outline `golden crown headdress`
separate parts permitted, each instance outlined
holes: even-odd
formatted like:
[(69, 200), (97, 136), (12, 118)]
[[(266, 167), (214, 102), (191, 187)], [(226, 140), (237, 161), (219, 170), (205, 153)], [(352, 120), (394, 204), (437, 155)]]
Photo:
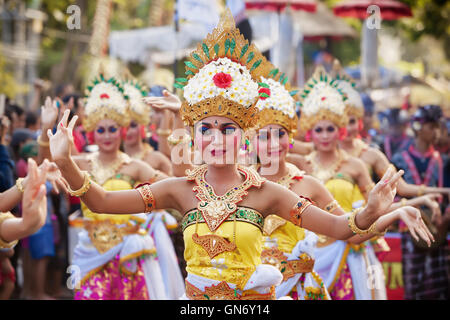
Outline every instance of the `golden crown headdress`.
[(338, 83), (339, 87), (344, 93), (347, 97), (347, 100), (345, 102), (346, 108), (346, 112), (348, 116), (352, 115), (358, 118), (362, 118), (364, 114), (364, 107), (362, 99), (359, 93), (356, 89), (356, 83), (353, 78), (346, 73), (337, 59), (335, 59), (333, 65), (332, 73), (331, 74)]
[(258, 110), (255, 105), (258, 98), (258, 85), (256, 81), (262, 75), (267, 73), (267, 60), (254, 45), (250, 45), (236, 27), (233, 17), (229, 9), (225, 10), (218, 25), (197, 47), (191, 54), (186, 64), (186, 78), (177, 78), (174, 86), (184, 90), (184, 100), (180, 113), (185, 124), (192, 126), (198, 121), (210, 116), (225, 116), (236, 122), (241, 128), (246, 129), (254, 126), (257, 121)]
[(259, 84), (260, 88), (258, 91), (259, 95), (259, 99), (256, 105), (260, 112), (257, 128), (261, 128), (269, 124), (278, 124), (285, 128), (289, 132), (290, 136), (294, 135), (297, 129), (297, 124), (298, 118), (296, 112), (297, 96), (298, 90), (293, 90), (288, 82), (287, 76), (270, 63), (271, 69), (267, 75), (261, 76)]
[(124, 90), (124, 94), (128, 96), (129, 106), (129, 111), (131, 119), (142, 125), (147, 125), (150, 121), (151, 107), (143, 101), (143, 97), (146, 97), (148, 90), (146, 86), (132, 76), (128, 69), (124, 70), (124, 75), (122, 83)]
[(102, 72), (93, 80), (91, 85), (86, 87), (85, 96), (85, 116), (83, 121), (83, 125), (86, 131), (93, 131), (100, 120), (107, 119), (112, 119), (120, 126), (125, 127), (129, 125), (130, 119), (128, 108), (128, 97), (124, 94), (124, 90), (119, 80), (115, 79), (114, 77), (106, 78)]
[(345, 127), (347, 124), (347, 116), (345, 112), (345, 100), (347, 99), (344, 93), (338, 86), (338, 82), (329, 75), (322, 66), (318, 66), (315, 71), (312, 77), (308, 80), (300, 94), (299, 102), (301, 114), (300, 119), (300, 123), (302, 130), (309, 131), (318, 121), (327, 120), (334, 122), (339, 127)]

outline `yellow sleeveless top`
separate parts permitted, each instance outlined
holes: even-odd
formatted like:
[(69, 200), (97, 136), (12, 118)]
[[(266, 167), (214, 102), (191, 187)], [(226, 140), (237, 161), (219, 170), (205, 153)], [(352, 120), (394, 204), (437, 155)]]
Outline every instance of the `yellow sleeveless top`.
[(360, 190), (358, 186), (351, 177), (341, 173), (337, 173), (336, 175), (325, 183), (325, 186), (331, 193), (345, 212), (349, 212), (353, 209), (352, 204), (357, 201), (366, 201)]
[[(256, 211), (248, 208), (238, 207), (237, 212), (238, 216), (241, 210), (250, 211), (253, 217), (234, 221), (234, 213), (216, 230), (215, 234), (235, 243), (237, 248), (232, 251), (227, 251), (219, 254), (211, 259), (207, 252), (198, 244), (194, 242), (192, 238), (195, 232), (200, 236), (212, 234), (206, 223), (200, 222), (187, 225), (184, 229), (183, 235), (185, 246), (184, 256), (186, 263), (186, 272), (220, 281), (224, 281), (235, 284), (239, 290), (243, 290), (248, 280), (255, 270), (257, 266), (261, 264), (262, 238), (261, 232), (263, 221), (263, 216)], [(255, 223), (255, 219), (261, 221), (259, 226)]]
[[(274, 215), (269, 215), (265, 220), (264, 234), (269, 237), (274, 242), (276, 242), (277, 248), (284, 253), (291, 253), (298, 242), (304, 239), (305, 235), (304, 229), (295, 225), (291, 222)], [(288, 189), (289, 189), (294, 179), (301, 179), (305, 173), (292, 164), (286, 163), (289, 173), (277, 182), (280, 184)]]
[[(111, 191), (128, 190), (133, 189), (134, 181), (130, 176), (122, 174), (117, 174), (112, 178), (108, 179), (102, 186), (106, 191)], [(132, 215), (103, 214), (93, 213), (82, 201), (81, 204), (81, 209), (84, 217), (91, 220), (98, 221), (110, 220), (118, 224), (126, 223)]]

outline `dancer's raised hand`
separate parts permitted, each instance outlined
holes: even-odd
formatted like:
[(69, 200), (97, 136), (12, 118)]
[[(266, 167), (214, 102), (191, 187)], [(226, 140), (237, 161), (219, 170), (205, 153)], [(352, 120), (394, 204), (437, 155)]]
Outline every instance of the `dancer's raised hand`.
[(69, 124), (67, 124), (70, 111), (66, 109), (62, 118), (57, 127), (56, 133), (54, 135), (50, 130), (46, 131), (49, 138), (50, 146), (50, 150), (52, 157), (53, 161), (57, 162), (62, 161), (69, 160), (71, 153), (71, 148), (73, 144), (73, 137), (72, 132), (78, 118), (78, 116), (74, 116), (71, 120)]
[(174, 94), (169, 92), (168, 90), (164, 90), (163, 93), (163, 97), (147, 97), (143, 98), (144, 102), (149, 105), (153, 108), (158, 109), (165, 109), (169, 110), (173, 112), (177, 112), (180, 110), (181, 106), (181, 101), (178, 97), (178, 96)]
[(370, 191), (367, 202), (367, 206), (370, 211), (374, 213), (378, 216), (385, 214), (392, 203), (396, 194), (397, 184), (404, 172), (405, 171), (401, 170), (396, 173), (394, 168), (390, 167), (383, 176), (381, 180), (376, 184), (374, 188)]
[(48, 96), (47, 96), (44, 104), (41, 108), (41, 124), (42, 128), (47, 130), (48, 129), (53, 128), (57, 120), (59, 111), (57, 106), (57, 102), (56, 99), (52, 101), (52, 99)]

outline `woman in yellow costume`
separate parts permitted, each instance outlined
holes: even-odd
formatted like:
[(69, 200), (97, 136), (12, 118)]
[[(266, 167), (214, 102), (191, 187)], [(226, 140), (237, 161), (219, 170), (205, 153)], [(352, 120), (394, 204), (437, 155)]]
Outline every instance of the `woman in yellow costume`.
[[(267, 77), (262, 77), (260, 81), (260, 98), (257, 105), (260, 111), (259, 121), (256, 127), (257, 133), (252, 144), (256, 149), (259, 161), (258, 166), (258, 171), (262, 177), (278, 183), (291, 190), (312, 200), (318, 207), (337, 215), (342, 215), (346, 213), (336, 203), (331, 194), (318, 179), (314, 178), (287, 161), (288, 152), (292, 147), (292, 143), (298, 120), (295, 110), (296, 104), (295, 98), (298, 90), (291, 90), (284, 75), (273, 67)], [(265, 238), (262, 262), (276, 264), (283, 275), (283, 282), (276, 288), (277, 298), (288, 295), (295, 299), (330, 299), (327, 289), (319, 275), (313, 271), (314, 263), (314, 251), (318, 237), (313, 233), (304, 229), (295, 227), (291, 222), (284, 220), (275, 215), (270, 215), (265, 219), (264, 232)], [(394, 212), (381, 217), (378, 222), (378, 227), (384, 229), (398, 219), (403, 218), (408, 226), (410, 221), (415, 219), (415, 215), (409, 216), (407, 212)], [(355, 236), (348, 240), (359, 244), (374, 235)]]
[[(345, 239), (356, 233), (365, 233), (390, 205), (395, 193), (395, 185), (402, 172), (393, 175), (390, 169), (371, 193), (367, 206), (347, 216), (334, 216), (314, 206), (306, 199), (275, 183), (263, 179), (253, 169), (237, 165), (237, 154), (242, 144), (242, 131), (254, 126), (257, 120), (258, 110), (255, 106), (258, 96), (257, 80), (267, 67), (265, 59), (254, 45), (249, 45), (236, 28), (231, 13), (227, 11), (216, 28), (194, 51), (187, 62), (186, 78), (177, 79), (177, 83), (183, 84), (185, 101), (174, 109), (191, 129), (195, 147), (201, 151), (205, 163), (192, 171), (185, 177), (168, 179), (132, 190), (120, 191), (106, 191), (95, 183), (90, 183), (89, 177), (80, 170), (71, 157), (68, 145), (74, 120), (67, 124), (67, 112), (64, 116), (55, 135), (49, 132), (51, 153), (63, 175), (91, 209), (96, 212), (112, 212), (122, 214), (171, 208), (184, 213), (183, 230), (185, 245), (185, 257), (187, 264), (186, 297), (190, 299), (274, 299), (274, 287), (281, 282), (282, 276), (277, 268), (261, 263), (262, 233), (264, 217), (274, 212), (298, 226), (336, 238)], [(430, 241), (429, 233), (418, 217), (415, 221), (415, 229), (425, 240)], [(402, 210), (417, 210), (405, 206)]]
[[(81, 280), (75, 293), (75, 299), (98, 299), (117, 300), (140, 299), (165, 299), (166, 295), (159, 265), (156, 259), (156, 250), (153, 240), (147, 232), (146, 216), (144, 214), (119, 216), (106, 214), (102, 215), (92, 212), (82, 201), (82, 210), (84, 218), (84, 228), (79, 234), (79, 241), (74, 252), (73, 264), (81, 268)], [(84, 124), (90, 140), (98, 146), (100, 151), (73, 157), (74, 162), (87, 176), (107, 190), (129, 190), (142, 181), (151, 182), (164, 178), (164, 174), (158, 173), (147, 164), (139, 160), (135, 160), (119, 150), (122, 130), (129, 125), (128, 99), (120, 82), (113, 78), (106, 78), (101, 73), (87, 89)], [(72, 195), (78, 196), (81, 194), (69, 190)], [(97, 197), (96, 202), (102, 200)]]
[[(360, 137), (360, 133), (363, 129), (364, 106), (360, 95), (356, 88), (356, 83), (342, 68), (339, 62), (336, 60), (333, 67), (333, 76), (339, 84), (339, 86), (349, 99), (346, 102), (346, 110), (348, 117), (348, 123), (346, 128), (347, 134), (339, 143), (341, 148), (354, 157), (361, 159), (366, 165), (371, 176), (378, 180), (386, 171), (388, 167), (392, 165), (386, 156), (378, 149), (370, 146), (363, 141)], [(397, 195), (408, 198), (416, 197), (408, 200), (402, 200), (403, 205), (419, 206), (422, 205), (429, 207), (433, 214), (433, 220), (440, 218), (439, 204), (434, 199), (438, 197), (442, 194), (450, 193), (450, 188), (431, 187), (423, 185), (408, 184), (403, 178), (400, 178), (397, 190)]]
[[(131, 78), (130, 73), (123, 82), (124, 92), (129, 98), (129, 106), (131, 121), (129, 126), (124, 134), (124, 150), (129, 156), (146, 162), (154, 168), (159, 169), (170, 176), (172, 164), (165, 156), (158, 152), (153, 150), (151, 146), (144, 141), (146, 128), (150, 121), (151, 108), (142, 100), (148, 94), (145, 86), (136, 80)], [(158, 254), (158, 258), (166, 290), (166, 297), (171, 300), (180, 298), (184, 293), (184, 283), (172, 241), (169, 235), (168, 230), (177, 228), (177, 222), (175, 218), (167, 212), (163, 210), (158, 210), (151, 213), (147, 219), (148, 231), (154, 241)]]

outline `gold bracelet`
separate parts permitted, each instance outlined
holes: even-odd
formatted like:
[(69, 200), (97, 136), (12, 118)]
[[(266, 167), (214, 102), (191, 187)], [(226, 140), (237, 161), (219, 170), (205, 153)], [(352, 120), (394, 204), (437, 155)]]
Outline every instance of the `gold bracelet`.
[(167, 141), (170, 145), (174, 146), (177, 145), (181, 143), (189, 142), (190, 140), (190, 136), (188, 134), (184, 134), (181, 138), (176, 139), (173, 135), (173, 132), (172, 135), (171, 133), (167, 139)]
[(330, 213), (339, 207), (339, 202), (338, 204), (337, 200), (334, 200), (332, 201), (324, 207), (324, 210)]
[(305, 209), (309, 207), (309, 206), (313, 204), (307, 199), (303, 197), (300, 197), (300, 201), (296, 203), (290, 212), (290, 217), (291, 217), (290, 221), (294, 224), (300, 227), (301, 227), (302, 221), (302, 215)]
[(382, 232), (378, 231), (376, 227), (376, 222), (377, 224), (378, 220), (376, 221), (370, 226), (368, 230), (369, 232), (367, 233), (372, 234), (373, 234), (377, 236), (384, 236), (386, 234), (387, 230), (387, 229)]
[(18, 190), (20, 193), (24, 193), (24, 189), (23, 182), (24, 178), (18, 178), (16, 181), (16, 186)]
[(406, 205), (407, 199), (406, 198), (402, 198), (401, 201), (401, 207), (403, 207), (407, 205), (407, 203)]
[(83, 171), (84, 175), (84, 181), (82, 186), (77, 190), (72, 190), (69, 185), (68, 189), (69, 191), (69, 192), (72, 196), (79, 197), (83, 196), (89, 189), (91, 185), (91, 181), (89, 175), (87, 171)]
[(145, 208), (145, 213), (151, 212), (151, 211), (155, 209), (155, 207), (156, 203), (149, 184), (146, 184), (141, 186), (136, 189), (138, 191), (142, 198), (144, 202)]
[[(17, 244), (18, 240), (14, 240), (10, 242), (8, 242), (4, 241), (0, 236), (0, 248), (11, 248), (15, 246)], [(16, 218), (9, 212), (5, 213), (0, 213), (0, 228), (1, 230), (1, 226), (4, 221), (12, 218)]]
[(159, 136), (169, 136), (172, 132), (172, 130), (170, 129), (157, 129), (156, 132)]
[(348, 225), (354, 234), (365, 235), (369, 233), (369, 229), (363, 230), (357, 227), (356, 224), (355, 219), (356, 221), (356, 215), (364, 209), (361, 207), (354, 210), (353, 210), (348, 219), (349, 221)]
[(424, 193), (425, 188), (426, 188), (424, 184), (421, 184), (419, 188), (417, 196), (422, 196)]
[(37, 137), (37, 142), (40, 146), (45, 147), (49, 147), (50, 145), (50, 143), (49, 142), (45, 142), (41, 140), (41, 135), (39, 135), (38, 139)]

